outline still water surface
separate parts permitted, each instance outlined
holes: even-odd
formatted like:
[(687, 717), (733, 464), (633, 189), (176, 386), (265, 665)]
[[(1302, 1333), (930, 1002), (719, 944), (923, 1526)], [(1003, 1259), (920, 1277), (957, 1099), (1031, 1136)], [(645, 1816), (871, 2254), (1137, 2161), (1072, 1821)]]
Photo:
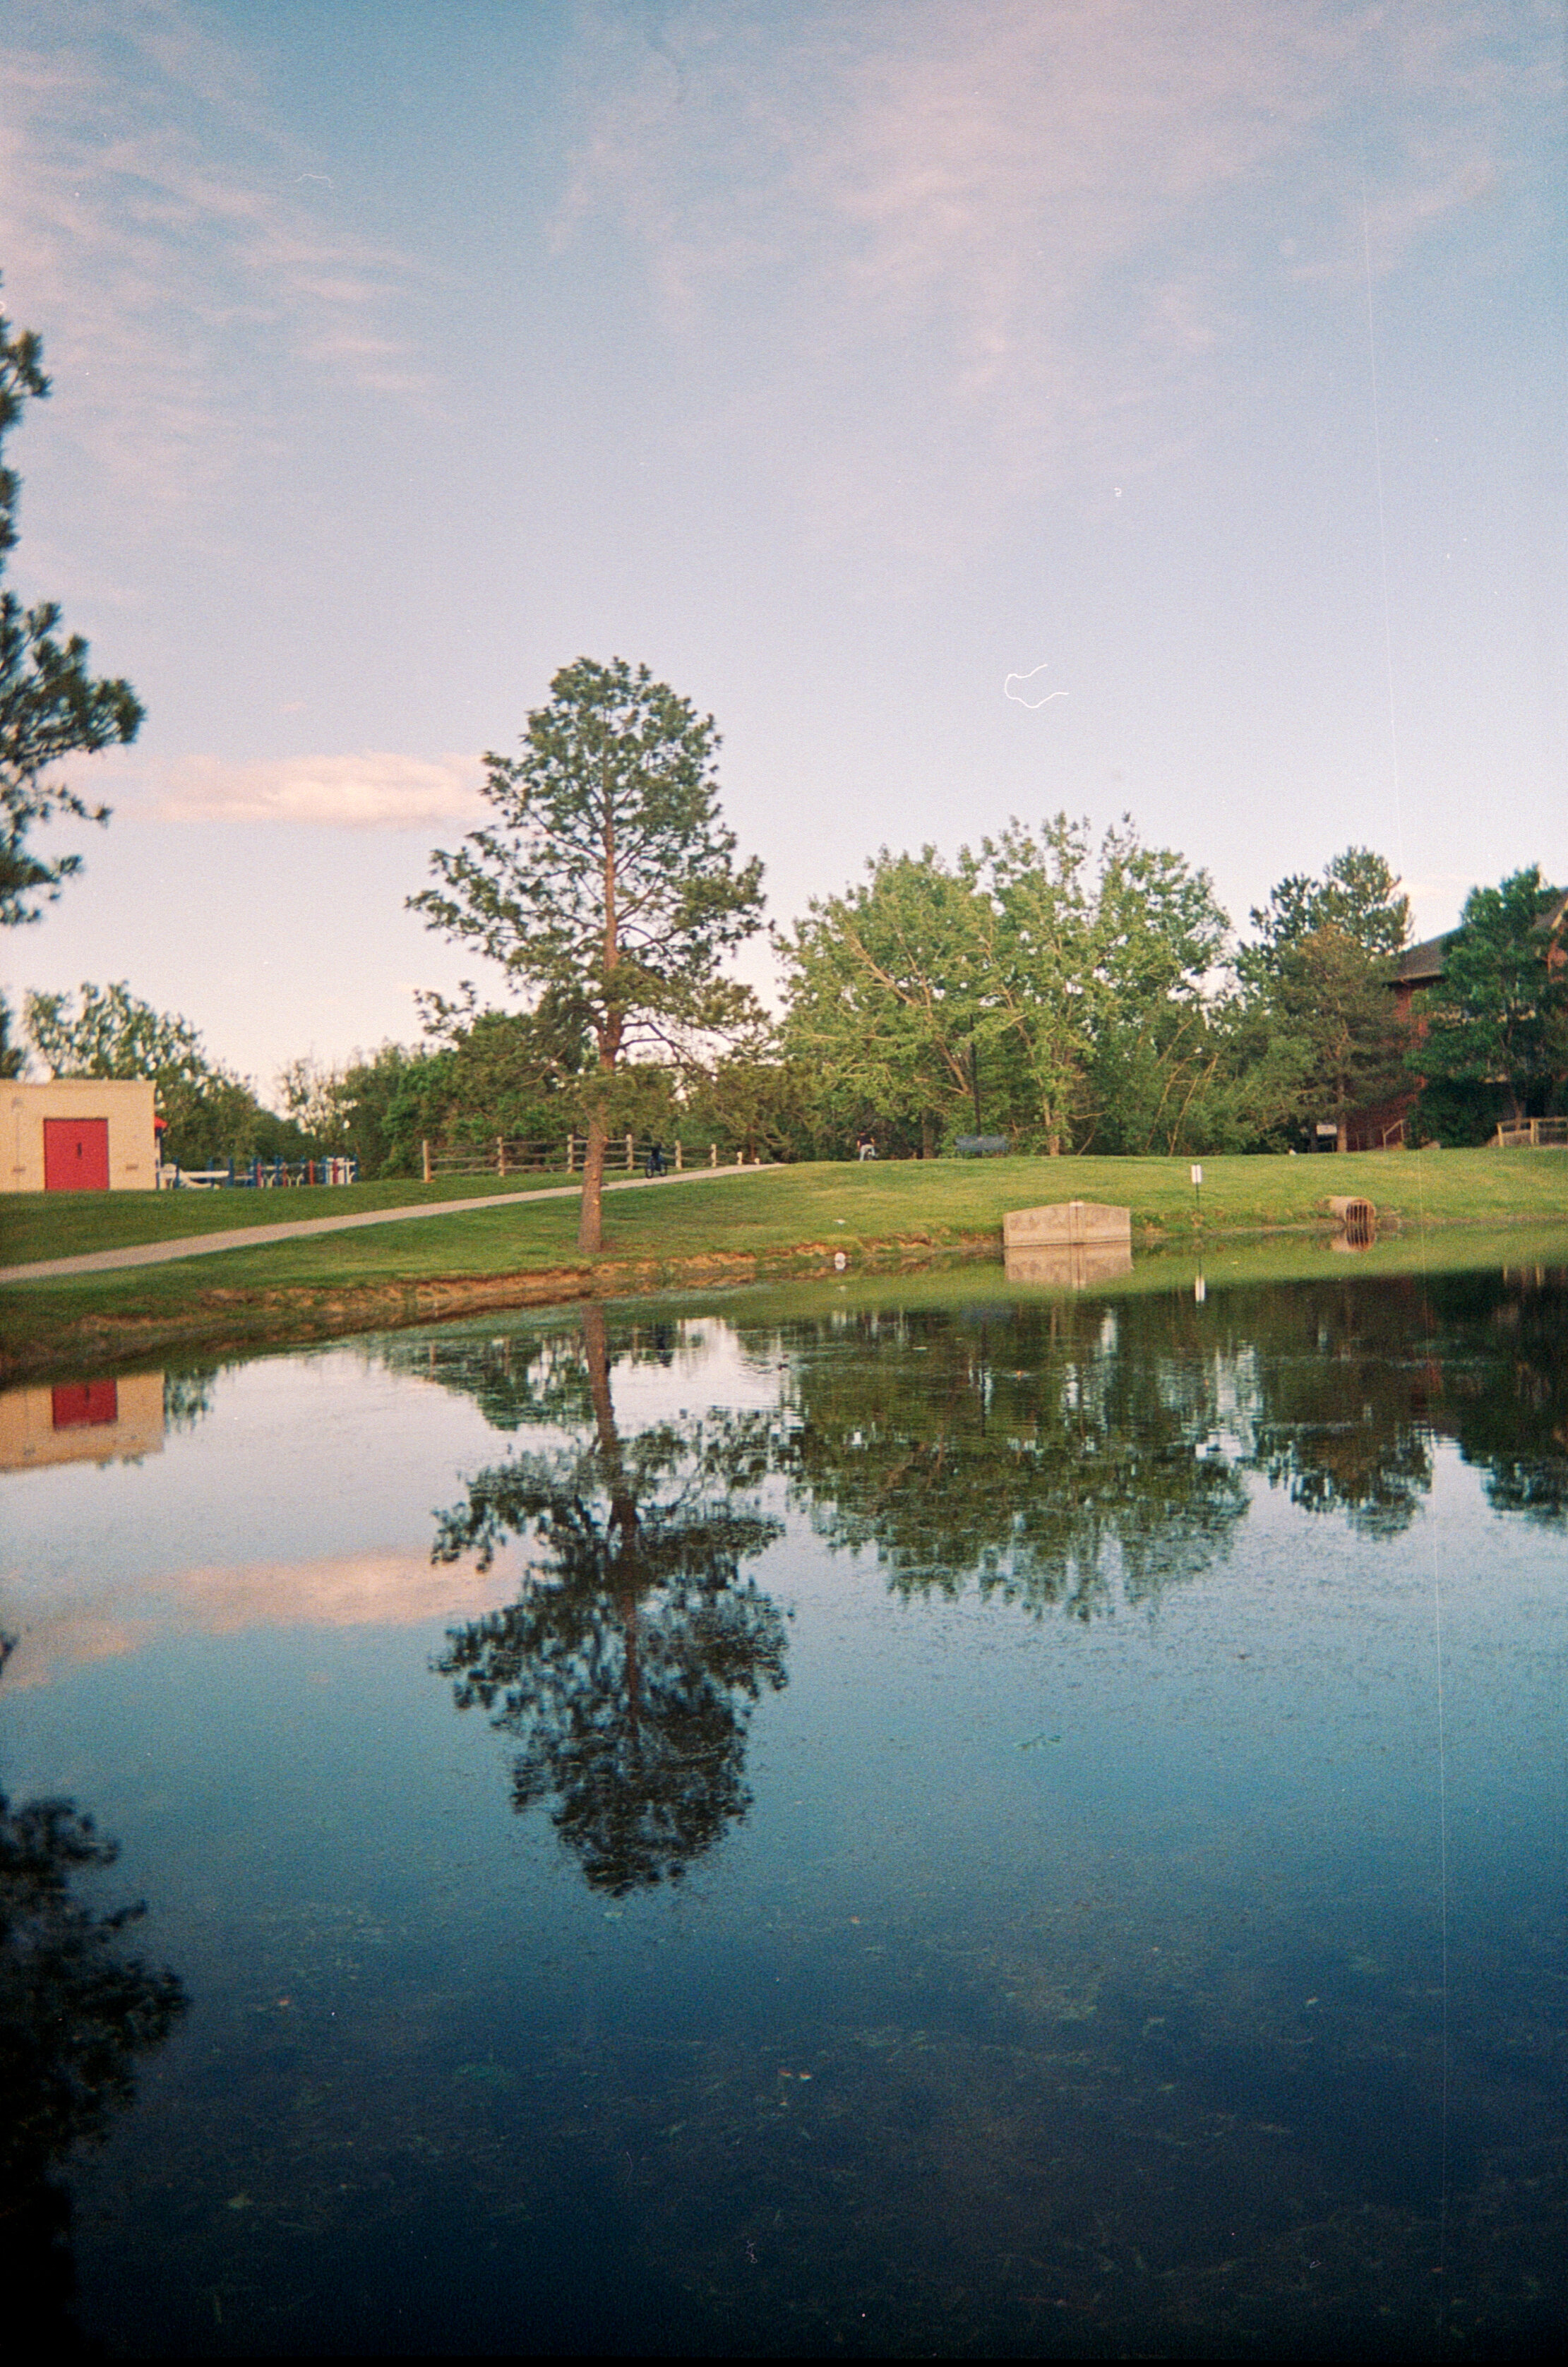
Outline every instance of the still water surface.
[[(1568, 1276), (1538, 1269), (1438, 1276), (1009, 1297), (992, 1275), (876, 1307), (853, 1293), (499, 1320), (3, 1401), (6, 1742), (8, 2242), (50, 2305), (118, 2354), (650, 2352), (1466, 2356), (1550, 2344), (1562, 2319), (1568, 1596)], [(112, 1868), (84, 1863), (76, 1814), (122, 1846)]]

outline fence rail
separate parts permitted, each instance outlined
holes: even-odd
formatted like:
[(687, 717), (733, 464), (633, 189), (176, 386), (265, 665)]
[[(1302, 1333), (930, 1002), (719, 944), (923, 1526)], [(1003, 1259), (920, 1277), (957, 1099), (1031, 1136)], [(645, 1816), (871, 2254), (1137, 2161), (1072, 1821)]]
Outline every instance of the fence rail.
[(1568, 1117), (1529, 1119), (1514, 1122), (1500, 1122), (1490, 1147), (1551, 1147), (1568, 1148)]
[[(546, 1141), (496, 1138), (483, 1144), (443, 1144), (427, 1140), (421, 1143), (422, 1178), (428, 1182), (440, 1175), (487, 1174), (500, 1176), (544, 1172), (581, 1173), (585, 1161), (587, 1138), (575, 1133)], [(748, 1164), (745, 1150), (715, 1140), (694, 1145), (676, 1138), (657, 1142), (628, 1134), (611, 1138), (606, 1148), (605, 1166), (607, 1173), (677, 1172), (693, 1167), (716, 1167)]]

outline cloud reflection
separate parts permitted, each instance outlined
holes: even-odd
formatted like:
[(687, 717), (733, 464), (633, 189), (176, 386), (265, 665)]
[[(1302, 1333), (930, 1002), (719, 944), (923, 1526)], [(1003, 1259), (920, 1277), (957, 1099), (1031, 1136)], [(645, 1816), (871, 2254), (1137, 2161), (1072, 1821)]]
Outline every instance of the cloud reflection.
[(432, 1567), (426, 1549), (375, 1551), (293, 1561), (195, 1565), (149, 1582), (79, 1570), (63, 1583), (57, 1575), (13, 1570), (0, 1580), (0, 1625), (19, 1638), (6, 1682), (14, 1689), (49, 1684), (79, 1666), (137, 1653), (176, 1637), (227, 1636), (265, 1628), (346, 1629), (368, 1626), (409, 1626), (442, 1619), (477, 1619), (511, 1597), (517, 1574), (506, 1555), (490, 1569)]

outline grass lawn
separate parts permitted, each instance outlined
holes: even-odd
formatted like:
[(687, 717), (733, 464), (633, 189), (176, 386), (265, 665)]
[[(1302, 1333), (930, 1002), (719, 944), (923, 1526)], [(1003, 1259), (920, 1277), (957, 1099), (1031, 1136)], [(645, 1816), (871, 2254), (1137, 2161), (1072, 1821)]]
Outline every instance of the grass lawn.
[(0, 1197), (0, 1263), (10, 1264), (142, 1244), (210, 1232), (478, 1197), (564, 1184), (569, 1179), (563, 1172), (499, 1176), (443, 1176), (427, 1184), (415, 1181), (369, 1183), (338, 1187), (311, 1186), (256, 1190), (245, 1188), (156, 1192), (23, 1194)]
[[(575, 1201), (483, 1210), (223, 1252), (178, 1264), (0, 1288), (0, 1353), (12, 1372), (73, 1353), (122, 1355), (177, 1340), (242, 1341), (414, 1320), (472, 1308), (726, 1280), (817, 1263), (842, 1248), (853, 1270), (998, 1243), (1005, 1211), (1071, 1195), (1131, 1206), (1136, 1243), (1187, 1249), (1249, 1233), (1324, 1224), (1330, 1192), (1362, 1194), (1406, 1228), (1568, 1224), (1568, 1157), (1557, 1150), (1483, 1151), (1205, 1160), (1199, 1223), (1187, 1161), (1086, 1159), (800, 1165), (607, 1196), (605, 1251), (592, 1260), (575, 1251)], [(44, 1257), (198, 1229), (168, 1220), (196, 1204), (210, 1229), (234, 1224), (237, 1204), (256, 1222), (473, 1195), (471, 1179), (450, 1179), (454, 1189), (405, 1184), (278, 1194), (145, 1196), (121, 1217), (129, 1194), (92, 1200), (102, 1231), (94, 1236), (85, 1197), (25, 1203), (31, 1254)], [(133, 1230), (136, 1209), (159, 1228)], [(57, 1211), (71, 1231), (51, 1229)]]

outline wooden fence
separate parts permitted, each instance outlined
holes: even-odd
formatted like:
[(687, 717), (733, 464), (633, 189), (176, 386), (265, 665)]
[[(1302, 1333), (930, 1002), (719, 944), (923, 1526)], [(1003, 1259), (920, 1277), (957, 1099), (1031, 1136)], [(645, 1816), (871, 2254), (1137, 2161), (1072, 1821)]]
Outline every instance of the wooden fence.
[(1568, 1148), (1568, 1117), (1529, 1119), (1514, 1122), (1500, 1122), (1490, 1147), (1551, 1147)]
[[(576, 1133), (545, 1141), (496, 1138), (483, 1144), (442, 1144), (426, 1140), (421, 1143), (422, 1173), (426, 1183), (439, 1175), (486, 1174), (500, 1176), (543, 1172), (581, 1173), (588, 1147), (585, 1136)], [(646, 1169), (652, 1154), (661, 1153), (664, 1172), (677, 1172), (697, 1166), (713, 1168), (748, 1163), (744, 1150), (715, 1141), (692, 1146), (677, 1138), (656, 1145), (630, 1134), (612, 1138), (606, 1146), (606, 1173), (634, 1173)]]

